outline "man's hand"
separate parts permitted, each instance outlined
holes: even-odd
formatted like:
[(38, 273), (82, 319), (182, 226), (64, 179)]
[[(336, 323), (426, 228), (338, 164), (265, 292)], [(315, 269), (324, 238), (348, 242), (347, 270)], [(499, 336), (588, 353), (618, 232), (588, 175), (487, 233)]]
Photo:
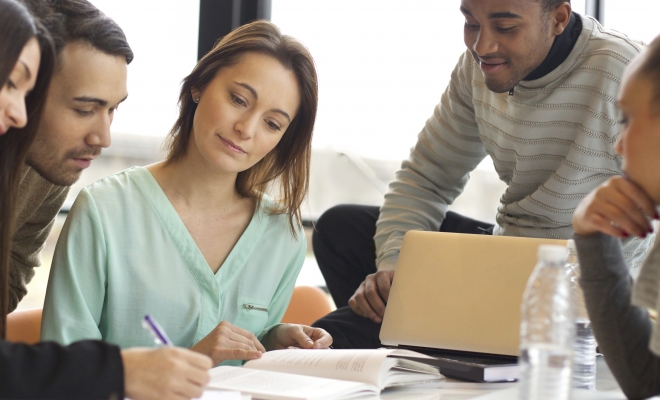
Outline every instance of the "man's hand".
[(354, 312), (363, 317), (371, 319), (374, 323), (381, 323), (384, 315), (386, 303), (388, 299), (394, 274), (394, 271), (379, 271), (367, 276), (355, 293), (349, 300), (348, 304)]
[(210, 378), (208, 371), (212, 366), (210, 358), (188, 350), (174, 347), (166, 347), (157, 349), (150, 349), (136, 348), (124, 350), (121, 353), (124, 369), (125, 396), (134, 400), (188, 399), (200, 397)]
[(248, 360), (260, 358), (265, 349), (253, 333), (244, 329), (237, 327), (226, 321), (223, 321), (203, 339), (191, 347), (191, 350), (210, 356), (214, 365), (226, 360)]
[(653, 202), (645, 192), (636, 184), (625, 177), (613, 177), (588, 194), (579, 204), (573, 216), (572, 222), (575, 233), (581, 235), (588, 235), (600, 232), (615, 237), (624, 238), (632, 235), (642, 237), (652, 232), (652, 227), (648, 217), (657, 218)]
[(333, 340), (330, 334), (321, 328), (310, 327), (305, 325), (289, 324), (282, 324), (270, 330), (264, 339), (264, 343), (268, 350), (285, 349), (291, 347), (295, 347), (305, 349), (322, 349), (327, 348), (332, 344)]

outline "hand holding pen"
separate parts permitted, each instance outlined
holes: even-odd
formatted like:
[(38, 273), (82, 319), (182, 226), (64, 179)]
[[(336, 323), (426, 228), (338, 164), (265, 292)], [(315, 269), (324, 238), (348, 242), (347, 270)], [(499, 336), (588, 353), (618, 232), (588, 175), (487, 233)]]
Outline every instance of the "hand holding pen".
[(157, 349), (145, 348), (133, 348), (122, 350), (121, 355), (124, 373), (124, 388), (126, 397), (136, 400), (196, 398), (200, 397), (210, 378), (208, 371), (213, 365), (209, 358), (186, 349), (175, 347), (162, 328), (152, 317), (146, 318), (143, 327), (151, 332), (155, 337), (157, 344), (165, 346)]
[(145, 315), (142, 321), (142, 327), (149, 332), (152, 337), (154, 341), (157, 345), (166, 346), (172, 346), (172, 343), (162, 327), (158, 323), (154, 318), (149, 315)]

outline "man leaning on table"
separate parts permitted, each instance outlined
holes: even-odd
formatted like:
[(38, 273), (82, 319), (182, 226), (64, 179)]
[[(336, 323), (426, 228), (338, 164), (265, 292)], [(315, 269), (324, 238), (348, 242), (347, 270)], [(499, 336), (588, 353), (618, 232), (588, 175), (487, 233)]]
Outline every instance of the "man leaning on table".
[[(616, 32), (604, 29), (596, 20), (572, 12), (570, 0), (463, 0), (457, 3), (465, 19), (464, 39), (468, 50), (460, 57), (441, 100), (418, 137), (418, 141), (391, 184), (382, 208), (352, 205), (333, 207), (319, 218), (313, 238), (314, 252), (338, 309), (314, 323), (332, 334), (336, 348), (374, 348), (380, 345), (378, 336), (403, 236), (409, 230), (417, 230), (567, 239), (572, 235), (571, 217), (579, 201), (607, 178), (621, 174), (621, 159), (612, 148), (619, 134), (616, 98), (624, 68), (642, 48), (642, 44)], [(508, 185), (497, 211), (495, 226), (448, 212), (447, 208), (462, 191), (472, 170), (487, 156), (491, 157), (499, 177)], [(624, 248), (629, 266), (635, 270), (653, 239), (651, 235), (644, 240), (628, 239)]]
[[(25, 286), (33, 276), (33, 268), (39, 265), (39, 253), (71, 185), (78, 179), (83, 169), (110, 144), (110, 126), (114, 111), (127, 95), (126, 85), (127, 65), (133, 59), (133, 54), (120, 27), (86, 0), (21, 0), (34, 15), (40, 19), (53, 36), (57, 53), (56, 64), (39, 130), (29, 151), (17, 202), (18, 213), (10, 272), (10, 309), (14, 309), (26, 291)], [(97, 398), (167, 399), (199, 397), (209, 379), (208, 370), (212, 365), (210, 358), (186, 349), (174, 348), (121, 350), (116, 346), (98, 341), (81, 341), (66, 347), (47, 342), (32, 346), (0, 342), (0, 397)]]

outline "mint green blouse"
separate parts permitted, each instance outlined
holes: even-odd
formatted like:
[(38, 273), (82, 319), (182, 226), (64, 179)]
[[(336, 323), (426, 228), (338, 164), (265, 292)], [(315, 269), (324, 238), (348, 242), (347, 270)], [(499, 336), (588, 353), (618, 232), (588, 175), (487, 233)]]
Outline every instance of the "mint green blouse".
[(272, 326), (280, 322), (288, 304), (306, 253), (306, 241), (302, 229), (298, 229), (296, 240), (291, 233), (286, 215), (270, 215), (265, 208), (273, 201), (267, 197), (219, 270), (214, 274), (174, 208), (150, 172), (143, 167), (134, 167), (96, 182), (81, 191), (68, 216), (58, 241), (50, 274), (43, 314), (41, 338), (66, 344), (83, 339), (101, 339), (123, 347), (154, 346), (152, 338), (141, 326), (141, 319), (148, 313), (159, 322), (175, 345), (189, 347), (201, 340), (223, 320), (250, 331), (261, 339)]

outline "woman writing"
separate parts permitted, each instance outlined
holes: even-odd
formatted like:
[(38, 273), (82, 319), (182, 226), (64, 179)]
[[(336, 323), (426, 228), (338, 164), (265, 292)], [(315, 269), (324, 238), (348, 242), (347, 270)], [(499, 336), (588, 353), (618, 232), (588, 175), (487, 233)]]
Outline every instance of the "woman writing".
[(653, 232), (651, 219), (659, 219), (658, 208), (660, 204), (660, 81), (660, 38), (656, 38), (643, 53), (629, 65), (621, 85), (618, 104), (622, 112), (622, 132), (615, 149), (622, 156), (624, 176), (612, 178), (588, 195), (580, 204), (572, 218), (582, 273), (580, 282), (597, 341), (606, 361), (627, 397), (632, 399), (645, 398), (660, 394), (660, 330), (651, 320), (648, 313), (660, 309), (660, 243), (657, 239), (645, 262), (635, 283), (630, 276), (623, 256), (619, 239), (631, 236), (645, 237)]
[[(301, 225), (300, 207), (308, 185), (312, 130), (317, 108), (317, 81), (313, 62), (307, 50), (292, 38), (282, 35), (272, 23), (260, 21), (239, 28), (225, 37), (197, 65), (183, 83), (179, 100), (181, 113), (169, 136), (166, 160), (145, 168), (135, 167), (102, 180), (83, 190), (72, 208), (57, 245), (44, 310), (42, 338), (68, 343), (84, 338), (100, 338), (124, 347), (149, 344), (150, 338), (139, 325), (144, 314), (154, 315), (175, 343), (210, 356), (216, 364), (231, 359), (233, 364), (259, 357), (263, 351), (284, 347), (325, 348), (332, 342), (325, 330), (278, 323), (285, 311), (307, 250)], [(269, 190), (279, 198), (274, 200), (265, 194)]]

